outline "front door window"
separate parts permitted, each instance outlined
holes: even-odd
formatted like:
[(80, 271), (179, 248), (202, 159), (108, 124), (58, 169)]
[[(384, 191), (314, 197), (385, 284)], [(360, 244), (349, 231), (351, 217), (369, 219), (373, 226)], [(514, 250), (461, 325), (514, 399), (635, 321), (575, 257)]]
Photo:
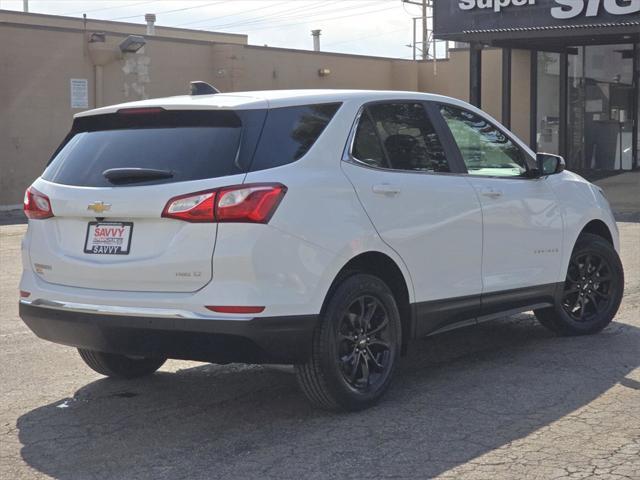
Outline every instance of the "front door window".
[(527, 158), (522, 149), (518, 146), (501, 131), (486, 119), (471, 112), (448, 105), (441, 106), (441, 112), (448, 126), (459, 149), (463, 160), (470, 175), (505, 177), (520, 177), (526, 174), (529, 168), (535, 167), (535, 164), (527, 166)]

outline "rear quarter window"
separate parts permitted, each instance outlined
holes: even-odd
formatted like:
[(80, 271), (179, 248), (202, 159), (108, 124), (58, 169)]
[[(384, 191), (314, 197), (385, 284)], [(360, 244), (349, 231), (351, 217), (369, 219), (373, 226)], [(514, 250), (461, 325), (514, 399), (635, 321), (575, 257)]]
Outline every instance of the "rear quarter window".
[(251, 171), (257, 171), (276, 167), (292, 163), (303, 157), (310, 149), (322, 133), (340, 107), (341, 103), (331, 103), (289, 107), (275, 108), (268, 111), (263, 130), (256, 151), (252, 165)]

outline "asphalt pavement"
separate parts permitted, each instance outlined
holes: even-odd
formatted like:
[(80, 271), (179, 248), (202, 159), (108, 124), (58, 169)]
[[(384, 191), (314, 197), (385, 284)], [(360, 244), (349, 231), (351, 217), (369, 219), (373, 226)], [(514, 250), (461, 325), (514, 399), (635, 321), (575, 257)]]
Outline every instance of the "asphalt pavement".
[(640, 479), (640, 223), (620, 223), (623, 261), (626, 272), (626, 292), (620, 312), (612, 325), (599, 335), (575, 338), (556, 337), (539, 325), (529, 313), (431, 337), (412, 344), (398, 371), (397, 380), (383, 402), (368, 411), (352, 414), (335, 414), (314, 410), (304, 399), (289, 368), (233, 365), (218, 366), (192, 362), (169, 361), (157, 374), (145, 380), (125, 381), (105, 379), (85, 367), (74, 349), (38, 340), (17, 317), (20, 264), (19, 244), (26, 225), (0, 225), (0, 479), (267, 479), (418, 479), (435, 477), (457, 479)]

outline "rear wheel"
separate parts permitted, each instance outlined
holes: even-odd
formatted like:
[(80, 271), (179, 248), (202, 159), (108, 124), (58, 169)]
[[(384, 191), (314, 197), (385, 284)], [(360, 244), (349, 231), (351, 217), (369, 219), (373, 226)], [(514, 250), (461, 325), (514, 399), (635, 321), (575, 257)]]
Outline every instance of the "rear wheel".
[(399, 355), (401, 342), (401, 326), (399, 312), (392, 293), (383, 281), (373, 275), (355, 274), (342, 282), (330, 298), (314, 335), (311, 359), (305, 364), (296, 366), (297, 377), (302, 390), (313, 404), (324, 409), (354, 411), (366, 408), (378, 401), (390, 385)]
[(130, 357), (123, 355), (108, 353), (82, 349), (78, 349), (80, 356), (89, 367), (98, 373), (109, 377), (129, 379), (151, 375), (165, 363), (166, 359), (162, 358), (144, 358)]
[(622, 298), (624, 286), (624, 276), (622, 264), (617, 253), (610, 243), (598, 236), (584, 233), (578, 240), (572, 254), (563, 290), (554, 307), (536, 310), (535, 314), (543, 325), (555, 332), (564, 335), (583, 335), (597, 333), (606, 327), (613, 319), (619, 307)]

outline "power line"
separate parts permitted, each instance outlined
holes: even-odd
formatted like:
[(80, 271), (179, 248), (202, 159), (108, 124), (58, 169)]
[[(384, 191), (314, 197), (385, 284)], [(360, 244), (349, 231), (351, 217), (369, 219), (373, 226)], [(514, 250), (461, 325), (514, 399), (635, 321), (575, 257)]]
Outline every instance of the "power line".
[(324, 45), (326, 47), (357, 41), (384, 36), (402, 31), (406, 31), (406, 28), (397, 29), (378, 34), (370, 35), (365, 36), (343, 41), (329, 43)]
[(402, 6), (405, 12), (408, 15), (413, 18), (414, 17), (418, 15), (412, 13), (408, 11), (406, 6), (407, 4), (407, 2), (402, 1)]
[(121, 5), (117, 6), (104, 7), (96, 9), (79, 11), (70, 13), (65, 15), (76, 15), (95, 12), (100, 11), (109, 10), (119, 8), (117, 9), (124, 8), (129, 8), (133, 7), (148, 4), (155, 3), (159, 0), (154, 0), (150, 1), (146, 1), (137, 3)]
[[(223, 25), (212, 25), (200, 27), (204, 28), (227, 29), (241, 27), (246, 31), (252, 31), (270, 29), (284, 27), (292, 25), (298, 25), (308, 23), (309, 19), (318, 22), (340, 18), (345, 18), (357, 15), (365, 15), (394, 8), (396, 7), (394, 6), (381, 9), (355, 13), (348, 15), (342, 15), (334, 17), (320, 18), (313, 18), (319, 15), (325, 15), (331, 13), (327, 11), (324, 11), (309, 15), (305, 15), (301, 17), (297, 15), (294, 16), (267, 20), (268, 21), (275, 20), (276, 24), (271, 26), (252, 28), (246, 29), (245, 26), (264, 22), (261, 20), (255, 20), (239, 23), (235, 23)], [(303, 18), (307, 19), (307, 21), (294, 23), (282, 24), (278, 22), (299, 19)], [(354, 6), (341, 11), (344, 11), (364, 8), (361, 6)], [(338, 1), (330, 3), (340, 3)], [(324, 4), (329, 6), (329, 3)]]
[[(364, 12), (359, 12), (348, 15), (339, 15), (339, 16), (323, 18), (319, 19), (315, 19), (314, 22), (322, 22), (332, 20), (347, 18), (359, 15), (363, 16), (371, 14), (389, 10), (397, 7), (394, 6), (390, 7), (386, 7), (381, 9)], [(286, 27), (291, 26), (302, 25), (308, 23), (306, 20), (305, 22), (301, 22), (286, 24), (277, 25), (269, 27), (262, 27), (250, 29), (246, 30), (249, 31), (265, 30), (269, 29)]]
[[(324, 6), (332, 2), (317, 2), (311, 5), (307, 5), (297, 8), (274, 12), (262, 16), (258, 18), (242, 19), (235, 20), (227, 23), (210, 26), (200, 27), (201, 28), (235, 27), (237, 26), (241, 26), (268, 21), (276, 19), (280, 19), (283, 17), (289, 17), (292, 12), (296, 12), (314, 10), (324, 3)], [(289, 3), (288, 1), (283, 3)], [(294, 14), (293, 18), (295, 18)]]
[[(212, 2), (195, 6), (189, 7), (185, 7), (171, 10), (156, 12), (157, 15), (161, 14), (165, 14), (178, 12), (196, 9), (215, 5), (223, 3), (226, 3), (226, 0), (221, 0), (223, 1)], [(122, 20), (134, 18), (139, 17), (140, 13), (136, 15), (134, 15), (109, 19), (110, 20)]]
[(180, 24), (177, 24), (176, 27), (179, 27), (207, 21), (216, 19), (224, 18), (237, 15), (241, 15), (245, 13), (258, 11), (266, 9), (273, 8), (280, 5), (290, 3), (285, 1), (286, 2), (280, 2), (273, 5), (269, 5), (254, 9), (237, 12), (220, 16), (212, 17), (207, 18), (193, 21)]
[[(272, 21), (278, 22), (302, 18), (299, 15), (302, 10), (306, 11), (304, 18), (312, 18), (315, 16), (330, 13), (329, 11), (320, 11), (309, 15), (309, 10), (315, 10), (321, 5), (322, 8), (326, 7), (332, 4), (339, 3), (341, 0), (335, 0), (328, 2), (318, 2), (315, 4), (297, 8), (292, 10), (278, 12), (274, 12), (273, 14), (256, 19), (242, 20), (225, 24), (211, 25), (200, 27), (201, 28), (214, 28), (218, 29), (223, 28), (229, 28), (244, 27), (248, 25), (252, 25)], [(348, 10), (355, 8), (363, 8), (360, 6), (345, 9)], [(289, 15), (294, 12), (298, 13), (295, 15)]]

